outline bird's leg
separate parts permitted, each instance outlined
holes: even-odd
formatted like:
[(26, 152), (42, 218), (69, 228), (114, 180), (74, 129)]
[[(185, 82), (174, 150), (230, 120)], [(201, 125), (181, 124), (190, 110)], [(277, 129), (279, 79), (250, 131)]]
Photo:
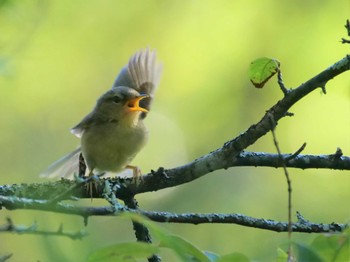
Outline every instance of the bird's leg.
[(96, 192), (97, 190), (97, 184), (95, 180), (93, 180), (92, 176), (94, 175), (93, 173), (93, 169), (89, 172), (88, 176), (88, 180), (89, 178), (90, 180), (87, 185), (87, 192), (90, 193), (91, 200), (92, 202), (93, 196), (93, 183), (95, 186)]
[(140, 180), (142, 180), (142, 176), (140, 168), (137, 166), (128, 165), (124, 168), (128, 169), (132, 169), (133, 171), (133, 182), (137, 185)]
[(87, 184), (87, 193), (90, 194), (91, 200), (92, 202), (93, 196), (93, 185), (95, 186), (95, 190), (97, 193), (98, 189), (98, 182), (100, 177), (106, 174), (104, 173), (106, 172), (99, 173), (101, 174), (95, 175), (93, 172), (93, 170), (90, 170), (88, 176), (89, 182)]

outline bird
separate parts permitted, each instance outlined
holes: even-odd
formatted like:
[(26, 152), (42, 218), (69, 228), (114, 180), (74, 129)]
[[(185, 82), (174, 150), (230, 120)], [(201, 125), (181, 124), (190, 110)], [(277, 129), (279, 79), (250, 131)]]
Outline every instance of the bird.
[[(74, 173), (78, 171), (80, 153), (83, 156), (87, 169), (88, 176), (110, 172), (118, 173), (129, 167), (133, 170), (133, 177), (137, 176), (140, 171), (137, 166), (130, 165), (131, 161), (144, 146), (147, 142), (149, 133), (144, 121), (150, 110), (154, 95), (159, 83), (162, 71), (162, 64), (157, 61), (155, 49), (146, 48), (139, 51), (132, 55), (128, 62), (121, 70), (115, 80), (111, 88), (102, 95), (97, 101), (95, 106), (91, 112), (87, 115), (75, 126), (71, 129), (71, 133), (80, 138), (80, 146), (70, 153), (50, 165), (47, 170), (42, 173), (40, 177), (72, 177)], [(90, 182), (90, 193), (92, 198), (92, 187)]]

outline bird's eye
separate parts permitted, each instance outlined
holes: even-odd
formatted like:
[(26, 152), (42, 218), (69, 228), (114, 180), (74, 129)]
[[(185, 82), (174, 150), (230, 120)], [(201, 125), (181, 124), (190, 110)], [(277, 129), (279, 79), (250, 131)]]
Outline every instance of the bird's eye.
[(120, 99), (122, 98), (118, 96), (114, 96), (113, 98), (112, 96), (112, 101), (115, 103), (120, 103), (122, 99)]

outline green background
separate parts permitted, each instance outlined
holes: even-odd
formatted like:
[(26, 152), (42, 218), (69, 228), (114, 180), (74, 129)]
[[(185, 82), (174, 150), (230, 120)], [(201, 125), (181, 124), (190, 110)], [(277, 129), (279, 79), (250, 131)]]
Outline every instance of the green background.
[[(163, 63), (164, 71), (152, 110), (146, 121), (151, 133), (150, 142), (133, 162), (145, 173), (162, 166), (169, 168), (184, 164), (221, 146), (259, 120), (267, 109), (283, 97), (274, 77), (263, 89), (255, 89), (248, 80), (247, 71), (251, 61), (262, 56), (273, 57), (280, 61), (285, 83), (288, 87), (296, 87), (349, 53), (349, 46), (340, 44), (340, 39), (347, 36), (343, 26), (350, 13), (349, 0), (327, 1), (243, 1), (66, 1), (1, 1), (0, 5), (0, 184), (27, 183), (45, 181), (38, 176), (49, 164), (75, 148), (79, 142), (68, 130), (76, 124), (91, 110), (97, 98), (109, 88), (120, 69), (135, 51), (148, 46), (157, 49), (159, 60)], [(212, 173), (200, 179), (178, 187), (136, 196), (141, 208), (149, 211), (240, 213), (254, 217), (287, 221), (287, 194), (286, 183), (282, 170), (271, 168), (252, 168), (240, 167)], [(303, 143), (308, 142), (304, 154), (332, 154), (339, 146), (346, 155), (350, 155), (350, 79), (348, 72), (327, 83), (327, 96), (318, 89), (290, 109), (296, 116), (281, 120), (276, 131), (282, 151), (288, 153), (296, 151)], [(134, 241), (132, 227), (128, 221), (110, 217), (94, 217), (89, 219), (88, 236), (81, 241), (74, 241), (66, 238), (5, 234), (0, 235), (0, 255), (14, 253), (12, 261), (84, 261), (92, 251), (117, 242)], [(290, 169), (293, 191), (293, 213), (298, 210), (306, 219), (316, 222), (349, 222), (350, 172), (346, 171)], [(166, 228), (190, 241), (202, 249), (222, 254), (241, 252), (258, 261), (270, 261), (275, 258), (277, 246), (287, 241), (287, 234), (266, 231), (234, 225), (190, 225), (162, 224)], [(81, 218), (42, 212), (0, 210), (0, 225), (8, 215), (18, 224), (30, 224), (37, 221), (41, 230), (56, 230), (62, 222), (65, 231), (75, 231), (85, 227)], [(247, 150), (276, 153), (271, 134), (268, 134)], [(314, 235), (294, 233), (292, 238), (308, 244)], [(167, 259), (175, 259), (171, 251), (160, 254)], [(92, 205), (107, 205), (105, 201), (95, 200)], [(89, 200), (80, 203), (91, 205)]]

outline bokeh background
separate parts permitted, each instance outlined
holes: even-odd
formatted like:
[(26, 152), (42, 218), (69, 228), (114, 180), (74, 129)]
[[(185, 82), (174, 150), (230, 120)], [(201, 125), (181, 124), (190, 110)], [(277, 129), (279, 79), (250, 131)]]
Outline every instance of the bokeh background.
[[(266, 110), (283, 97), (274, 77), (263, 90), (254, 89), (247, 77), (247, 70), (251, 61), (261, 56), (274, 57), (280, 61), (285, 83), (288, 87), (296, 87), (349, 53), (349, 46), (340, 44), (340, 39), (346, 36), (344, 25), (350, 14), (349, 0), (327, 1), (306, 0), (288, 1), (159, 1), (82, 1), (26, 1), (0, 0), (0, 184), (27, 183), (44, 181), (37, 175), (51, 163), (77, 146), (79, 141), (68, 131), (91, 110), (97, 98), (111, 86), (117, 73), (135, 51), (148, 46), (156, 49), (164, 67), (163, 75), (151, 113), (146, 121), (151, 133), (151, 138), (147, 146), (133, 162), (146, 172), (161, 166), (169, 168), (184, 164), (219, 147), (260, 119)], [(255, 217), (287, 221), (287, 194), (286, 183), (282, 170), (271, 168), (252, 168), (240, 167), (212, 173), (198, 180), (178, 187), (137, 196), (141, 209), (175, 212), (208, 212), (239, 213)], [(340, 146), (346, 156), (350, 154), (350, 74), (346, 73), (327, 83), (327, 96), (318, 89), (290, 109), (296, 116), (281, 120), (276, 131), (282, 151), (288, 153), (293, 152), (307, 141), (306, 154), (331, 154)], [(117, 242), (135, 241), (132, 226), (125, 220), (109, 217), (92, 217), (86, 229), (90, 235), (79, 242), (61, 237), (47, 237), (24, 235), (1, 234), (0, 255), (14, 253), (12, 261), (84, 261), (92, 251)], [(350, 171), (290, 169), (293, 189), (293, 211), (299, 211), (308, 219), (315, 222), (349, 222)], [(287, 240), (287, 234), (273, 232), (233, 225), (191, 225), (161, 224), (168, 230), (185, 238), (202, 249), (222, 254), (240, 252), (257, 261), (274, 261), (276, 248)], [(62, 222), (66, 231), (76, 231), (84, 228), (82, 219), (78, 217), (31, 211), (0, 211), (0, 225), (8, 215), (18, 224), (30, 225), (36, 220), (41, 230), (56, 230)], [(275, 153), (271, 135), (268, 134), (247, 150)], [(294, 233), (292, 238), (308, 244), (314, 236)], [(176, 261), (172, 253), (166, 251), (161, 255), (170, 261)], [(105, 201), (94, 201), (93, 205), (105, 205)]]

